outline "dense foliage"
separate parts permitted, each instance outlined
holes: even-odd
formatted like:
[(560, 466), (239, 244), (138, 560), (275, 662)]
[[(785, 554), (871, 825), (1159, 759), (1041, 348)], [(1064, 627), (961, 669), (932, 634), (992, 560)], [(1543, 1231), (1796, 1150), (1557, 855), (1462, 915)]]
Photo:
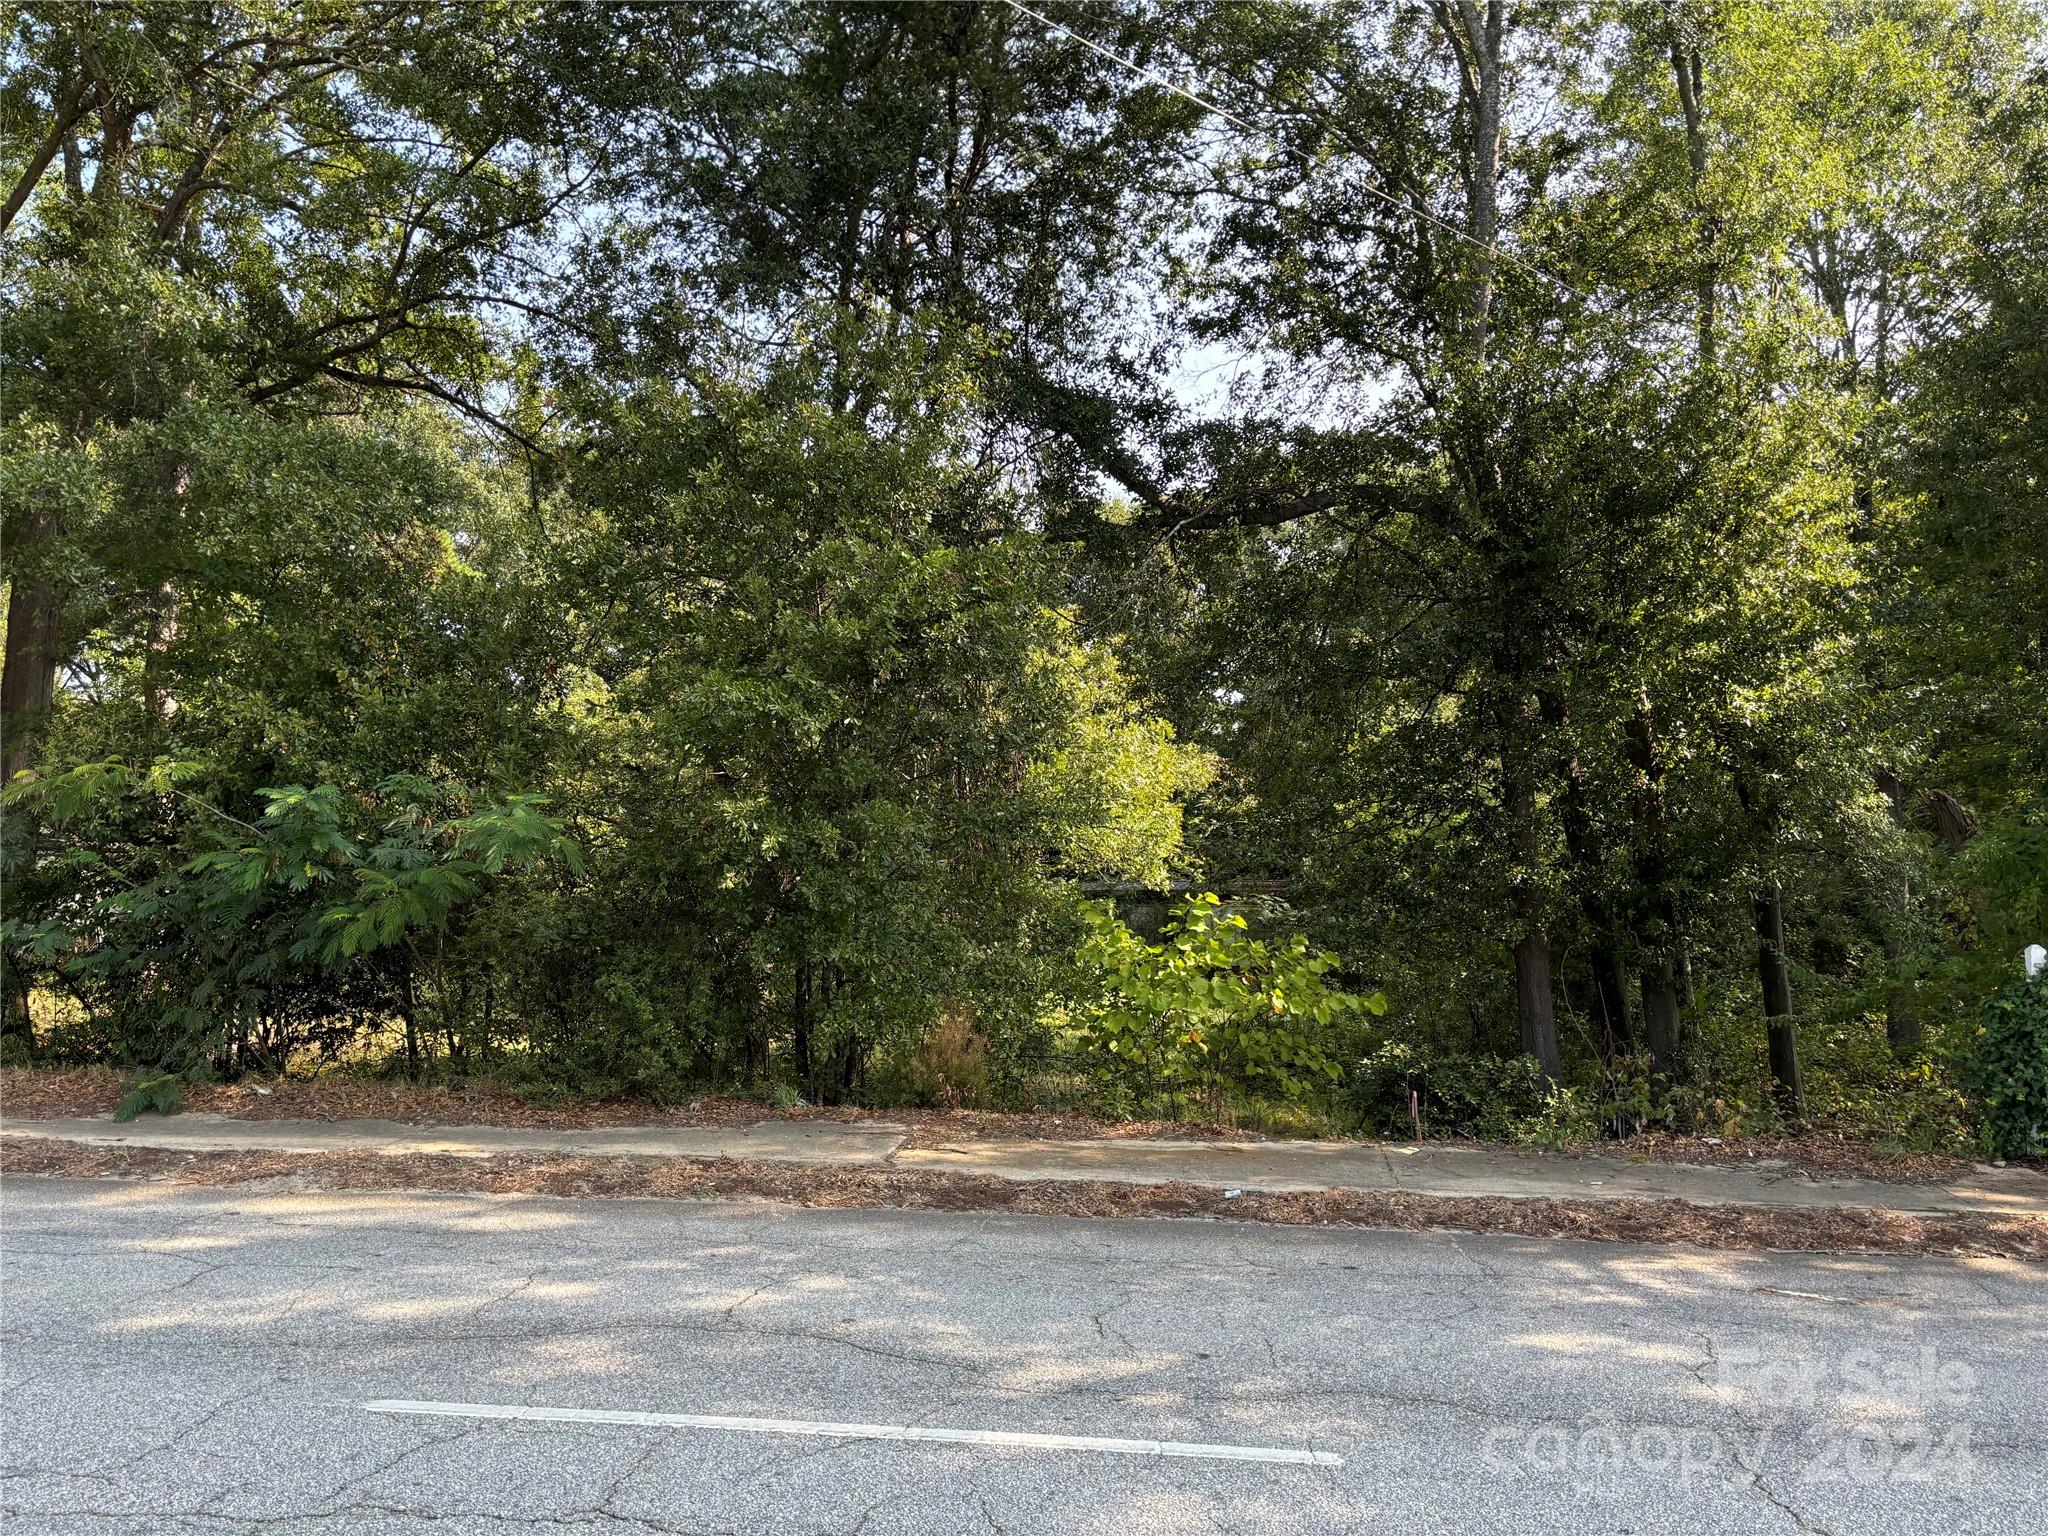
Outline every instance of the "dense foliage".
[(1102, 974), (1075, 1032), (1117, 1104), (1135, 1110), (1164, 1097), (1173, 1108), (1184, 1098), (1220, 1116), (1228, 1090), (1235, 1087), (1292, 1101), (1328, 1090), (1344, 1076), (1333, 1044), (1345, 1038), (1350, 1015), (1385, 1013), (1386, 998), (1341, 990), (1327, 979), (1342, 963), (1330, 952), (1312, 952), (1299, 933), (1279, 940), (1256, 938), (1242, 912), (1224, 912), (1218, 895), (1205, 893), (1182, 903), (1165, 923), (1160, 943), (1148, 943), (1129, 929), (1105, 903), (1084, 910), (1091, 934), (1080, 955), (1082, 968)]
[(2000, 1157), (2038, 1157), (2048, 1154), (2048, 975), (2011, 984), (1986, 1003), (1979, 1035), (1968, 1055), (1967, 1084), (1978, 1103), (1982, 1150)]
[(1505, 1136), (1824, 1123), (1944, 1146), (2028, 1146), (2043, 1043), (1997, 995), (2048, 930), (2048, 37), (2014, 0), (1056, 4), (636, 4), (92, 0), (19, 9), (0, 86), (4, 253), (4, 1050), (127, 1063), (163, 1096), (185, 1075), (313, 1066), (497, 1074), (544, 1092), (682, 1094), (721, 1084), (826, 1099), (1046, 1102)]

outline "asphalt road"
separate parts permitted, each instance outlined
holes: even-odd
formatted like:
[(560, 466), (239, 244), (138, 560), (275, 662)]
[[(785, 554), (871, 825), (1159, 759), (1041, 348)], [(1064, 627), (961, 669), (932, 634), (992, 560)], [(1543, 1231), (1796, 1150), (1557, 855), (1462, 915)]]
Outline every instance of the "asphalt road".
[[(1184, 1222), (798, 1210), (759, 1205), (219, 1191), (120, 1182), (8, 1180), (0, 1191), (0, 1527), (9, 1535), (260, 1531), (334, 1533), (901, 1533), (1774, 1532), (2042, 1532), (2048, 1514), (2048, 1271), (2005, 1262), (1684, 1252), (1602, 1244)], [(598, 1411), (581, 1421), (476, 1416), (510, 1409)], [(911, 1425), (930, 1440), (872, 1438)]]

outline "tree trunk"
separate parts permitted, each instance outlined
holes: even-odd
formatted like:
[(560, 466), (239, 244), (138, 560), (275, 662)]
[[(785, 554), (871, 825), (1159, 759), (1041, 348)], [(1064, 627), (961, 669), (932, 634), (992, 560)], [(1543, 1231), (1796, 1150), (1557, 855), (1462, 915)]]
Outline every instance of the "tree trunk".
[(818, 1100), (817, 1082), (814, 1070), (810, 1000), (811, 986), (811, 971), (809, 966), (799, 966), (796, 971), (793, 987), (792, 1012), (792, 1039), (795, 1074), (803, 1094), (814, 1103)]
[[(1500, 713), (1501, 790), (1507, 843), (1514, 867), (1509, 883), (1520, 1043), (1553, 1082), (1562, 1076), (1554, 1007), (1550, 950), (1541, 878), (1542, 838), (1536, 803), (1535, 739), (1539, 735), (1537, 703), (1523, 681), (1535, 675), (1527, 661), (1541, 652), (1524, 639), (1504, 646), (1495, 673), (1511, 691)], [(1466, 200), (1466, 231), (1472, 249), (1470, 278), (1464, 289), (1464, 330), (1458, 345), (1471, 365), (1482, 365), (1486, 358), (1498, 264), (1499, 196), (1503, 130), (1503, 45), (1507, 0), (1432, 0), (1434, 14), (1456, 58), (1463, 121), (1471, 136), (1461, 158)], [(1502, 478), (1482, 428), (1473, 434), (1474, 447), (1466, 466), (1474, 494), (1482, 499), (1498, 490)]]
[(749, 1020), (742, 1044), (741, 1082), (748, 1087), (757, 1086), (764, 1080), (768, 1068), (769, 1048), (767, 1023), (759, 1016), (758, 1007)]
[(1472, 0), (1460, 0), (1460, 9), (1474, 38), (1479, 78), (1473, 151), (1475, 195), (1472, 206), (1472, 237), (1484, 247), (1476, 261), (1472, 348), (1475, 357), (1483, 358), (1487, 348), (1498, 260), (1496, 251), (1499, 231), (1498, 186), (1501, 162), (1502, 116), (1501, 41), (1505, 0), (1487, 0), (1483, 23)]
[(1503, 736), (1503, 807), (1509, 822), (1509, 842), (1517, 867), (1510, 884), (1510, 903), (1518, 933), (1513, 947), (1521, 1050), (1537, 1059), (1546, 1078), (1560, 1080), (1562, 1069), (1555, 1018), (1544, 893), (1537, 873), (1541, 860), (1541, 829), (1536, 804), (1534, 777), (1527, 763), (1528, 740), (1536, 724), (1536, 712), (1525, 696), (1508, 709)]
[(837, 1058), (832, 1102), (836, 1104), (852, 1103), (858, 1086), (867, 1051), (867, 1044), (857, 1035), (848, 1034), (841, 1043), (836, 1054)]
[(1676, 1070), (1682, 1053), (1682, 1027), (1677, 978), (1668, 956), (1655, 956), (1644, 968), (1641, 978), (1641, 995), (1645, 1043), (1656, 1068), (1668, 1074)]
[(4, 231), (27, 203), (51, 162), (66, 145), (85, 105), (88, 81), (82, 72), (69, 89), (61, 95), (53, 95), (54, 110), (51, 125), (41, 144), (30, 155), (0, 211), (0, 233)]
[(401, 1013), (404, 1029), (408, 1079), (418, 1081), (422, 1074), (422, 1055), (416, 1017), (416, 999), (413, 976), (410, 964), (402, 965)]
[(1499, 190), (1503, 137), (1502, 48), (1506, 15), (1506, 0), (1436, 0), (1435, 12), (1457, 58), (1461, 100), (1470, 117), (1472, 135), (1466, 172), (1467, 231), (1476, 248), (1466, 306), (1466, 345), (1474, 362), (1483, 360), (1487, 349), (1498, 264)]
[(1627, 755), (1637, 778), (1632, 808), (1635, 822), (1634, 872), (1638, 894), (1635, 932), (1644, 957), (1641, 985), (1645, 1041), (1657, 1068), (1668, 1073), (1676, 1071), (1682, 1047), (1681, 977), (1689, 978), (1689, 968), (1681, 962), (1675, 899), (1671, 890), (1668, 809), (1650, 699), (1639, 692), (1636, 709), (1626, 728)]
[[(1894, 985), (1887, 989), (1886, 1008), (1886, 1030), (1888, 1046), (1894, 1055), (1904, 1058), (1915, 1056), (1921, 1048), (1923, 1035), (1921, 1023), (1912, 1003), (1911, 987)], [(1888, 943), (1885, 947), (1885, 956), (1888, 967), (1897, 964), (1896, 947)]]
[(1520, 1045), (1525, 1053), (1536, 1058), (1545, 1076), (1554, 1083), (1563, 1077), (1556, 1030), (1548, 937), (1539, 924), (1528, 929), (1514, 947)]
[[(1628, 971), (1610, 939), (1597, 939), (1590, 955), (1597, 1004), (1601, 1017), (1603, 1054), (1610, 1063), (1635, 1050), (1637, 1034), (1631, 1009)], [(1594, 915), (1589, 906), (1589, 919)]]
[(1628, 980), (1615, 920), (1601, 889), (1607, 852), (1587, 804), (1581, 764), (1569, 743), (1569, 709), (1561, 695), (1546, 690), (1541, 701), (1543, 723), (1558, 734), (1559, 750), (1557, 770), (1562, 783), (1561, 810), (1566, 849), (1578, 874), (1584, 920), (1591, 936), (1590, 966), (1595, 988), (1595, 1006), (1601, 1027), (1603, 1058), (1610, 1062), (1634, 1050), (1635, 1032), (1630, 1009)]
[[(1638, 774), (1639, 886), (1645, 895), (1648, 925), (1654, 929), (1643, 974), (1645, 1032), (1653, 1059), (1662, 1070), (1674, 1073), (1683, 1063), (1685, 1022), (1695, 1005), (1692, 969), (1670, 883), (1669, 816), (1649, 697), (1642, 693), (1629, 728), (1629, 754)], [(1697, 266), (1695, 277), (1696, 360), (1702, 371), (1714, 365), (1718, 349), (1718, 237), (1722, 222), (1706, 198), (1708, 165), (1703, 50), (1698, 37), (1689, 34), (1680, 11), (1673, 8), (1669, 55), (1682, 116), (1694, 211)]]
[(1698, 358), (1702, 365), (1711, 365), (1716, 357), (1718, 296), (1716, 247), (1720, 220), (1708, 209), (1705, 199), (1707, 159), (1704, 123), (1705, 108), (1702, 52), (1696, 40), (1687, 38), (1674, 29), (1669, 52), (1685, 126), (1685, 136), (1695, 209), (1696, 237), (1699, 265), (1695, 281)]
[[(39, 730), (55, 698), (56, 677), (61, 659), (60, 643), (62, 604), (57, 588), (44, 581), (23, 581), (17, 578), (10, 583), (3, 656), (0, 660), (0, 784), (4, 784), (33, 763)], [(17, 1038), (33, 1052), (34, 1032), (27, 987), (11, 976), (6, 998), (0, 1001), (0, 1038)], [(22, 868), (34, 861), (36, 834), (34, 817), (19, 814), (7, 830), (8, 847), (1, 856), (12, 868)]]
[(1773, 876), (1760, 884), (1755, 897), (1759, 974), (1768, 1033), (1769, 1058), (1775, 1096), (1785, 1113), (1795, 1116), (1803, 1112), (1803, 1091), (1792, 1014), (1789, 971), (1786, 963), (1782, 885)]
[[(1888, 1044), (1894, 1055), (1905, 1057), (1917, 1053), (1921, 1043), (1921, 1026), (1913, 1007), (1913, 983), (1898, 930), (1912, 924), (1913, 906), (1910, 878), (1900, 879), (1897, 907), (1885, 927), (1882, 949), (1887, 975), (1886, 1008), (1886, 1032)], [(1905, 831), (1909, 822), (1907, 789), (1898, 774), (1888, 766), (1877, 771), (1876, 784), (1886, 798), (1893, 826)]]
[[(1899, 934), (1888, 926), (1883, 949), (1889, 980), (1886, 998), (1886, 1028), (1888, 1044), (1895, 1054), (1906, 1058), (1919, 1053), (1924, 1041), (1923, 1025), (1914, 1006), (1914, 988), (1920, 976), (1908, 962)], [(1930, 814), (1949, 853), (1957, 853), (1975, 830), (1975, 817), (1955, 799), (1939, 789), (1923, 793), (1921, 803)], [(1902, 829), (1910, 826), (1912, 793), (1892, 768), (1884, 767), (1876, 775), (1877, 787), (1884, 793), (1894, 825)], [(1910, 927), (1914, 914), (1914, 901), (1909, 879), (1902, 878), (1898, 897), (1897, 926)]]
[(4, 1008), (0, 1008), (0, 1039), (12, 1037), (20, 1040), (27, 1053), (33, 1054), (36, 1042), (28, 992), (24, 986), (10, 985), (4, 1000)]
[(45, 715), (54, 701), (56, 678), (61, 659), (62, 600), (56, 588), (46, 581), (15, 579), (10, 585), (4, 657), (0, 672), (0, 781), (9, 780), (33, 761), (36, 739)]
[[(1933, 819), (1948, 851), (1957, 854), (1974, 834), (1977, 828), (1976, 815), (1946, 792), (1936, 788), (1924, 792), (1923, 802)], [(2048, 663), (2048, 636), (2044, 636), (2037, 648), (2043, 651), (2044, 663)]]

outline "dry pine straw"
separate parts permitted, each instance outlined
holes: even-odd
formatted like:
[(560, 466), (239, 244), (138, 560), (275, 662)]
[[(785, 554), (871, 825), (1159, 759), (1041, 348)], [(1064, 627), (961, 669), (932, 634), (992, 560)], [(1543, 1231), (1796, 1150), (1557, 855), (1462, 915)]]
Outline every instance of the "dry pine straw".
[(1189, 1183), (1137, 1185), (1087, 1180), (1016, 1182), (985, 1175), (931, 1171), (812, 1167), (751, 1161), (509, 1155), (478, 1159), (434, 1154), (219, 1152), (87, 1145), (49, 1138), (10, 1138), (0, 1167), (8, 1176), (111, 1177), (218, 1187), (284, 1180), (301, 1189), (442, 1191), (619, 1198), (765, 1198), (808, 1207), (1002, 1211), (1082, 1217), (1211, 1217), (1290, 1225), (1334, 1225), (1636, 1242), (1674, 1242), (1721, 1250), (1777, 1249), (1928, 1254), (2048, 1261), (2048, 1219), (1983, 1216), (1933, 1218), (1872, 1209), (1787, 1209), (1740, 1205), (1695, 1206), (1678, 1200), (1520, 1200), (1346, 1191), (1225, 1195), (1221, 1190)]

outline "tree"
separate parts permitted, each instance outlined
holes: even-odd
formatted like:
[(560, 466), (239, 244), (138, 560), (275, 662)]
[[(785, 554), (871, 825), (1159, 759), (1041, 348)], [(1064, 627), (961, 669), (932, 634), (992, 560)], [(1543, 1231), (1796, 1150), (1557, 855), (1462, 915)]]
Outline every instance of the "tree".
[(190, 413), (252, 405), (275, 417), (336, 411), (367, 392), (390, 390), (433, 399), (516, 436), (485, 399), (502, 372), (486, 315), (520, 300), (525, 242), (546, 232), (578, 174), (561, 119), (543, 116), (541, 72), (515, 43), (523, 31), (516, 10), (466, 16), (434, 5), (163, 7), (92, 3), (28, 6), (18, 18), (3, 112), (9, 164), (18, 169), (5, 205), (13, 245), (5, 288), (10, 380), (5, 416), (9, 444), (32, 458), (12, 479), (7, 521), (10, 603), (4, 677), (5, 776), (30, 762), (36, 731), (81, 635), (110, 622), (160, 645), (194, 574), (181, 568), (175, 527), (190, 472), (166, 441), (111, 501), (91, 502), (80, 475), (112, 442), (144, 458), (143, 439)]
[[(852, 1094), (874, 1049), (916, 1038), (950, 1005), (993, 1019), (1035, 1003), (1027, 945), (1064, 921), (1060, 875), (1155, 875), (1179, 845), (1178, 801), (1204, 777), (1204, 759), (1129, 708), (1110, 662), (1077, 641), (1057, 604), (1057, 576), (1014, 493), (967, 451), (966, 375), (945, 352), (869, 335), (825, 335), (754, 389), (743, 381), (686, 396), (654, 386), (616, 408), (603, 444), (567, 492), (593, 519), (581, 585), (610, 594), (575, 684), (590, 717), (574, 808), (591, 819), (608, 902), (641, 891), (651, 933), (605, 940), (600, 964), (636, 972), (697, 969), (708, 992), (701, 1047), (712, 1064), (758, 1079), (783, 1040), (806, 1092), (836, 1100)], [(849, 358), (858, 358), (863, 415), (839, 407)]]
[[(462, 1060), (592, 1089), (775, 1078), (829, 1098), (884, 1091), (935, 1025), (1043, 1053), (1076, 1003), (1079, 876), (1286, 888), (1309, 946), (1352, 953), (1427, 1038), (1386, 1058), (1528, 1054), (1515, 1079), (1672, 1115), (1774, 1081), (1787, 1118), (1844, 1101), (1840, 1063), (1883, 1019), (1894, 1057), (1856, 1071), (1937, 1079), (1993, 977), (1990, 945), (2039, 910), (2041, 639), (2036, 521), (2041, 99), (2035, 19), (1991, 0), (1511, 7), (1493, 0), (1025, 8), (999, 5), (441, 6), (29, 7), (0, 97), (8, 174), (5, 738), (13, 1014), (77, 976), (58, 940), (128, 887), (159, 892), (154, 944), (260, 966), (294, 1040), (370, 1037), (410, 1019), (409, 1071)], [(400, 872), (435, 869), (478, 807), (540, 804), (590, 857), (478, 883), (447, 917), (335, 966), (278, 938), (307, 913), (270, 891), (254, 939), (209, 929), (202, 806), (257, 829), (294, 784)], [(202, 982), (156, 961), (75, 996), (100, 1051)], [(39, 788), (107, 763), (195, 765), (186, 779), (58, 824)], [(1220, 357), (1240, 370), (1220, 396), (1198, 378)]]

